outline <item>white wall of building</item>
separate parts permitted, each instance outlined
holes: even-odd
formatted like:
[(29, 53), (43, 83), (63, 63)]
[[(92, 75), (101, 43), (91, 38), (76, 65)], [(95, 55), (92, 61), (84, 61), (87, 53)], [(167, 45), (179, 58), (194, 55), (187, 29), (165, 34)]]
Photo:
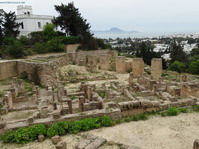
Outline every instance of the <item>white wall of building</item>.
[(17, 7), (17, 17), (16, 22), (21, 24), (20, 29), (19, 27), (20, 33), (19, 37), (20, 36), (23, 35), (27, 36), (29, 33), (37, 31), (42, 31), (43, 27), (48, 23), (51, 23), (51, 21), (53, 18), (52, 16), (42, 15), (36, 15), (32, 14), (32, 7), (30, 6), (22, 6), (22, 5)]

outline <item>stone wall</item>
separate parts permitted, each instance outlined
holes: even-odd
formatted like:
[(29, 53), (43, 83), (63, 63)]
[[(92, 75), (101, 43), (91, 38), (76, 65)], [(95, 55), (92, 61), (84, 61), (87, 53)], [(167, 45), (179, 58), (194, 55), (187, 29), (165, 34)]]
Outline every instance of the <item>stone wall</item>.
[(117, 57), (116, 58), (116, 72), (121, 73), (125, 73), (126, 72), (126, 68), (125, 57), (123, 56), (119, 56)]
[(109, 70), (110, 68), (110, 56), (108, 55), (101, 55), (100, 60), (100, 69), (105, 70)]
[(193, 96), (199, 98), (199, 84), (193, 84), (195, 83), (191, 84), (183, 84), (181, 88), (181, 92), (180, 95), (181, 93), (181, 98), (187, 98), (191, 96)]
[(17, 76), (18, 74), (17, 65), (17, 61), (0, 61), (0, 80), (3, 80), (8, 78)]
[(158, 58), (153, 58), (151, 62), (151, 74), (153, 78), (158, 80), (161, 76), (162, 74), (162, 59)]
[(133, 58), (132, 66), (133, 74), (134, 76), (138, 76), (143, 74), (144, 72), (144, 62), (142, 58)]

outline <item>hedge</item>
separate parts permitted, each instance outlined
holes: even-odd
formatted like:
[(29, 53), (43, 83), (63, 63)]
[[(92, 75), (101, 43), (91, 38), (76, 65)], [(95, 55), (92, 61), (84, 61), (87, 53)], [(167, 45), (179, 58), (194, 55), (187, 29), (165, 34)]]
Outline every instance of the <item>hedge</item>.
[(50, 138), (57, 135), (64, 135), (68, 133), (73, 133), (75, 134), (79, 132), (84, 131), (90, 130), (98, 128), (103, 127), (103, 126), (108, 127), (113, 125), (113, 120), (111, 120), (109, 116), (104, 116), (101, 118), (88, 118), (81, 120), (70, 122), (66, 121), (62, 122), (57, 122), (51, 125), (47, 128), (46, 126), (42, 124), (36, 125), (31, 126), (27, 128), (21, 128), (16, 131), (9, 130), (4, 134), (1, 136), (0, 137), (1, 140), (5, 143), (11, 143), (24, 144), (33, 141), (37, 139), (38, 135), (43, 135), (49, 138)]

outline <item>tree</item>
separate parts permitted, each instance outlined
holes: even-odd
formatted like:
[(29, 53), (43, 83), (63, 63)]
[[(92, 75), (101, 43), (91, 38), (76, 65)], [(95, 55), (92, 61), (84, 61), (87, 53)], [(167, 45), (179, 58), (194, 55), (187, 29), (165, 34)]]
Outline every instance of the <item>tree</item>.
[(199, 74), (199, 59), (196, 61), (191, 62), (190, 66), (189, 64), (188, 72), (194, 74)]
[(181, 62), (185, 62), (187, 59), (187, 55), (183, 50), (182, 46), (180, 44), (176, 45), (178, 44), (174, 41), (171, 45), (170, 47), (171, 55), (170, 53), (171, 61), (172, 62), (177, 61)]
[(57, 27), (53, 24), (47, 24), (44, 26), (43, 33), (44, 39), (47, 41), (52, 39), (57, 36), (58, 36), (58, 34), (55, 30), (55, 27)]
[(2, 24), (3, 28), (4, 36), (7, 37), (13, 37), (15, 38), (19, 35), (20, 31), (18, 29), (20, 25), (19, 23), (16, 23), (16, 17), (15, 12), (8, 12), (10, 13), (3, 12), (4, 19)]
[(177, 71), (178, 73), (185, 72), (186, 68), (186, 64), (182, 62), (176, 61), (172, 63), (169, 67), (169, 69), (173, 71)]
[(3, 39), (3, 32), (2, 28), (3, 22), (3, 12), (4, 11), (0, 10), (0, 47), (2, 45)]
[(93, 36), (90, 32), (90, 27), (91, 27), (89, 23), (87, 23), (87, 20), (83, 18), (79, 12), (80, 11), (76, 8), (75, 7), (73, 2), (69, 3), (68, 4), (68, 5), (61, 4), (60, 6), (56, 5), (55, 4), (55, 9), (59, 14), (59, 16), (53, 19), (53, 23), (58, 27), (59, 26), (66, 34), (67, 35), (74, 36), (78, 36), (85, 40), (89, 39)]

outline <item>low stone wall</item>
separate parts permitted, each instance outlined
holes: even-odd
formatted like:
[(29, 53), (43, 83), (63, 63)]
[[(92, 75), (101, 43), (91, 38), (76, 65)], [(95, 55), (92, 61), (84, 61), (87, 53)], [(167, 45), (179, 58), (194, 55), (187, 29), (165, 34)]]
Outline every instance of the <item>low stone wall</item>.
[(17, 76), (18, 74), (17, 65), (17, 61), (13, 61), (15, 60), (11, 61), (0, 61), (0, 80), (3, 80), (8, 78)]
[(73, 114), (61, 116), (60, 118), (56, 119), (52, 117), (53, 116), (47, 118), (41, 119), (34, 119), (33, 122), (29, 123), (28, 120), (14, 123), (9, 123), (5, 124), (5, 130), (7, 130), (11, 129), (16, 130), (22, 127), (27, 127), (32, 125), (43, 124), (47, 126), (53, 123), (60, 121), (72, 121), (79, 120), (92, 117), (93, 118), (98, 117), (102, 117), (106, 115), (111, 117), (111, 119), (116, 120), (120, 119), (121, 117), (121, 113), (120, 109), (114, 109), (110, 112), (109, 112), (104, 109), (100, 110), (96, 110), (92, 111), (84, 112), (77, 114)]
[(160, 104), (160, 102), (156, 101), (151, 101), (143, 99), (138, 97), (138, 99), (134, 101), (131, 101), (118, 103), (119, 107), (121, 111), (121, 115), (124, 116), (130, 116), (140, 114), (147, 112), (150, 112), (158, 110), (163, 110), (163, 111), (168, 109), (169, 108), (174, 107), (178, 108), (181, 107), (189, 107), (197, 104), (197, 99), (195, 98), (190, 98), (180, 99), (179, 101), (173, 102), (168, 102), (170, 101)]
[(187, 84), (186, 83), (182, 85), (181, 89), (180, 93), (181, 92), (180, 94), (181, 98), (188, 98), (189, 96), (193, 96), (199, 98), (199, 83), (197, 84), (193, 84), (195, 83), (191, 84), (192, 83)]

